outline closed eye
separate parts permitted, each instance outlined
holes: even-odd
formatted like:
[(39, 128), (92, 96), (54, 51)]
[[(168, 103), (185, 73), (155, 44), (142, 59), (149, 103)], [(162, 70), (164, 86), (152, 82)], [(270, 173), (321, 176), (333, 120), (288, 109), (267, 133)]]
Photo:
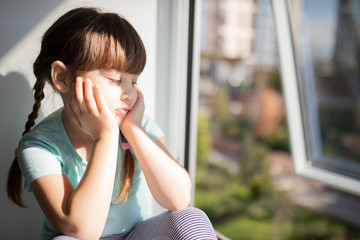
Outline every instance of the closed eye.
[(123, 81), (120, 79), (116, 79), (108, 78), (111, 82), (117, 84), (119, 84)]
[[(117, 84), (121, 84), (123, 81), (120, 79), (108, 78), (112, 83)], [(138, 84), (137, 80), (135, 80), (130, 83), (133, 85), (138, 85)]]

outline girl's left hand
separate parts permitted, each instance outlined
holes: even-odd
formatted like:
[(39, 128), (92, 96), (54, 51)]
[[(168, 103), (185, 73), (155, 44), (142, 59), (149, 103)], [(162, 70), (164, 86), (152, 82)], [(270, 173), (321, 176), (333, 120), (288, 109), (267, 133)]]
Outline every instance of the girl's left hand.
[(136, 126), (141, 127), (141, 124), (145, 108), (144, 100), (143, 95), (139, 87), (135, 86), (136, 87), (137, 95), (137, 100), (132, 109), (128, 112), (121, 125), (120, 126), (121, 131), (125, 134), (131, 127)]

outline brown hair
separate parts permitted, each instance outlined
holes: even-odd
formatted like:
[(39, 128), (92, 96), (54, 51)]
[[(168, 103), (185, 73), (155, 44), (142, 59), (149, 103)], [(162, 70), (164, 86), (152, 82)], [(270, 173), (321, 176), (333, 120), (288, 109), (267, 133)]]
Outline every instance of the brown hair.
[[(128, 21), (116, 14), (112, 13), (102, 13), (98, 9), (90, 8), (77, 8), (66, 13), (57, 20), (44, 34), (39, 55), (33, 65), (33, 69), (36, 80), (33, 88), (35, 101), (32, 111), (28, 117), (23, 135), (30, 131), (34, 125), (43, 99), (45, 95), (43, 90), (47, 81), (52, 85), (50, 73), (52, 63), (58, 60), (64, 63), (68, 67), (70, 75), (74, 75), (77, 70), (88, 71), (103, 68), (112, 69), (133, 74), (139, 74), (143, 71), (146, 61), (146, 53), (142, 40), (134, 28)], [(22, 186), (22, 176), (16, 156), (8, 173), (7, 189), (8, 197), (16, 204), (21, 207), (25, 207), (21, 198)], [(126, 150), (122, 167), (121, 176), (121, 191), (115, 203), (125, 200), (126, 201), (133, 185), (134, 167), (134, 159), (130, 150)], [(122, 142), (126, 140), (122, 135)]]

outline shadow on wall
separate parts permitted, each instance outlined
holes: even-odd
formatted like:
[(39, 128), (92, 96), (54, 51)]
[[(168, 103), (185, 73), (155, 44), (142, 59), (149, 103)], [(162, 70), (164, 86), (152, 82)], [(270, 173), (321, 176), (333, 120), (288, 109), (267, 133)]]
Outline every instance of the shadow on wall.
[(31, 68), (27, 70), (27, 66), (33, 63), (26, 60), (26, 66), (23, 66), (24, 59), (30, 59), (33, 57), (28, 55), (31, 51), (18, 55), (14, 61), (13, 56), (7, 59), (3, 59), (10, 50), (16, 48), (21, 41), (30, 42), (34, 42), (40, 40), (41, 36), (37, 39), (32, 39), (26, 38), (31, 31), (37, 27), (39, 23), (60, 5), (63, 1), (47, 1), (37, 0), (31, 1), (14, 0), (10, 1), (2, 1), (0, 9), (0, 59), (1, 69), (8, 69), (7, 71), (1, 70), (0, 81), (1, 86), (0, 93), (0, 147), (1, 151), (0, 172), (0, 239), (39, 239), (43, 216), (32, 193), (23, 193), (24, 202), (29, 207), (25, 209), (18, 207), (8, 200), (6, 192), (6, 183), (8, 170), (14, 158), (14, 148), (17, 146), (22, 134), (28, 115), (32, 109), (34, 101), (33, 95), (29, 81), (32, 76)]
[(0, 143), (1, 156), (0, 167), (0, 174), (1, 192), (0, 197), (1, 207), (0, 222), (1, 224), (0, 239), (39, 239), (40, 229), (43, 217), (35, 199), (32, 194), (26, 193), (23, 194), (25, 203), (30, 208), (24, 209), (18, 207), (7, 199), (6, 189), (7, 173), (10, 166), (14, 158), (14, 148), (17, 146), (23, 132), (27, 117), (31, 110), (34, 100), (30, 86), (27, 80), (22, 74), (15, 72), (11, 72), (5, 76), (0, 75), (1, 90), (0, 99), (1, 104), (0, 107), (1, 116), (0, 121), (1, 134)]
[(0, 49), (0, 56), (2, 56), (27, 34), (30, 31), (46, 16), (48, 15), (50, 11), (57, 7), (62, 1), (49, 1), (35, 0), (29, 1), (15, 0), (10, 1), (1, 1), (0, 16), (0, 28), (1, 32)]

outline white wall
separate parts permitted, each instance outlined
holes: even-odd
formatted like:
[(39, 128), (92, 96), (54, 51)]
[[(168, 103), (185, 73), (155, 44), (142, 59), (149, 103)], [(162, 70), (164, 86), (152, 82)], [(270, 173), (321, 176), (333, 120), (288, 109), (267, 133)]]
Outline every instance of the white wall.
[[(60, 15), (72, 8), (80, 6), (92, 6), (119, 13), (129, 20), (139, 32), (146, 46), (148, 57), (147, 65), (139, 80), (140, 87), (144, 92), (147, 114), (157, 120), (166, 131), (167, 110), (161, 111), (155, 108), (160, 101), (164, 101), (165, 89), (155, 89), (160, 85), (156, 82), (157, 74), (156, 70), (157, 34), (157, 0), (108, 0), (86, 1), (67, 1), (49, 0), (45, 1), (35, 0), (29, 1), (14, 0), (1, 3), (0, 12), (0, 103), (1, 108), (0, 129), (0, 146), (2, 158), (0, 162), (0, 239), (38, 239), (43, 216), (32, 194), (24, 193), (25, 203), (30, 207), (26, 209), (21, 209), (10, 202), (7, 198), (5, 189), (7, 172), (13, 159), (13, 150), (17, 145), (23, 131), (27, 116), (31, 111), (33, 100), (31, 89), (35, 81), (32, 71), (32, 64), (35, 59), (39, 49), (42, 34)], [(39, 120), (63, 104), (57, 95), (49, 94), (44, 101)]]

